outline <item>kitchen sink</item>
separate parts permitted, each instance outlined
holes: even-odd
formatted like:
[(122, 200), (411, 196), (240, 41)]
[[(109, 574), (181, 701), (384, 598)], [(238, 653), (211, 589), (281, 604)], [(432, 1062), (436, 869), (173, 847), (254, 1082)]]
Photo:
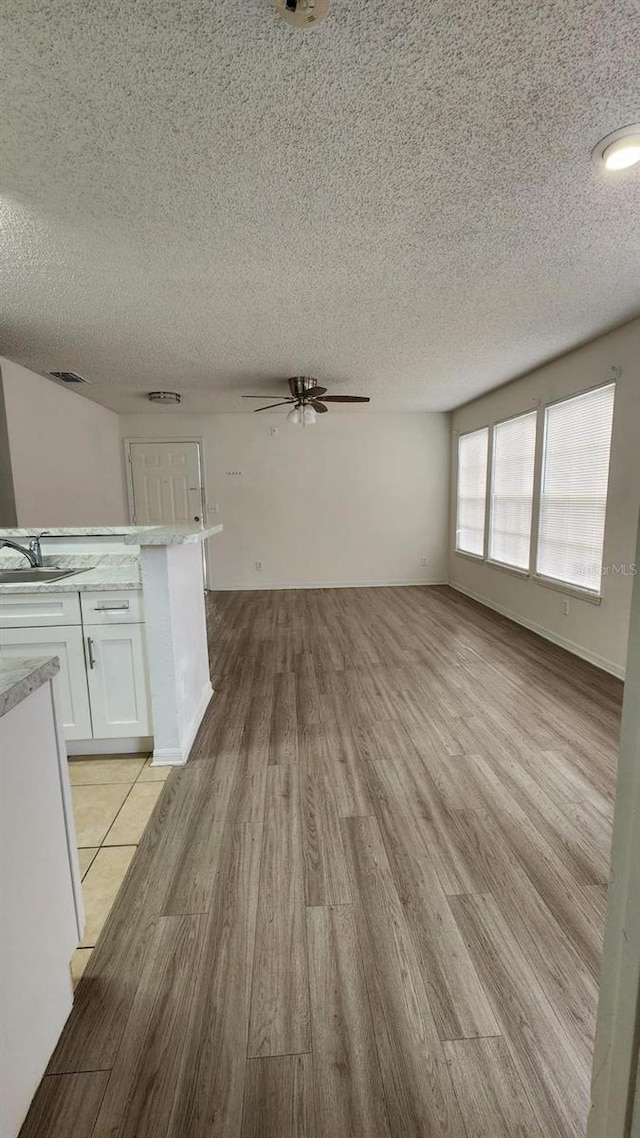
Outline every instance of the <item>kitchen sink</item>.
[(11, 583), (43, 583), (55, 581), (68, 577), (83, 570), (55, 569), (43, 567), (42, 568), (20, 569), (0, 569), (0, 584)]

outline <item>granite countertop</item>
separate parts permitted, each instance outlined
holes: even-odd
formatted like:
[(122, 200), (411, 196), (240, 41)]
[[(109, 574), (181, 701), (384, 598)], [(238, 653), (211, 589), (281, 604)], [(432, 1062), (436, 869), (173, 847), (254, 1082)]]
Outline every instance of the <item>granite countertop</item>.
[(139, 564), (109, 566), (104, 561), (96, 566), (78, 571), (69, 569), (70, 576), (46, 582), (22, 582), (18, 580), (0, 583), (0, 595), (11, 594), (107, 591), (141, 590), (141, 585)]
[(59, 662), (58, 657), (14, 658), (0, 658), (0, 718), (21, 702), (32, 692), (45, 683), (59, 672)]
[(82, 527), (41, 527), (0, 529), (0, 540), (4, 537), (14, 540), (35, 537), (81, 537), (104, 536), (122, 536), (126, 545), (162, 545), (183, 544), (201, 541), (222, 531), (223, 525), (196, 525), (190, 526), (181, 524), (168, 526), (129, 526), (125, 525)]
[(222, 531), (223, 524), (202, 525), (187, 527), (183, 525), (170, 526), (140, 527), (129, 534), (125, 534), (124, 541), (125, 545), (138, 545), (142, 546), (153, 545), (159, 546), (200, 542)]

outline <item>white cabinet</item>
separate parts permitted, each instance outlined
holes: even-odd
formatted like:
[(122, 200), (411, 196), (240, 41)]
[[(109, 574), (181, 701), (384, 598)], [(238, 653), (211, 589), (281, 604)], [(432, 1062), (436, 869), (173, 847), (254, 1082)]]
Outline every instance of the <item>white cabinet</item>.
[(149, 698), (146, 677), (143, 626), (139, 624), (93, 624), (84, 626), (87, 650), (88, 679), (94, 738), (116, 738), (148, 735), (150, 731)]
[(91, 738), (92, 730), (82, 630), (79, 626), (0, 628), (0, 656), (5, 657), (46, 657), (57, 656), (60, 660), (60, 672), (55, 681), (65, 737), (70, 740)]
[(100, 592), (0, 594), (0, 657), (59, 656), (60, 672), (56, 682), (65, 738), (71, 740), (141, 739), (152, 734), (149, 691), (146, 670), (146, 651), (143, 600), (140, 591), (113, 591)]
[[(0, 717), (0, 887), (3, 933), (0, 939), (0, 1006), (2, 1010), (2, 1030), (0, 1034), (0, 1068), (2, 1072), (2, 1106), (0, 1110), (0, 1133), (4, 1136), (16, 1136), (73, 1004), (68, 962), (83, 933), (82, 900), (65, 749), (58, 731), (50, 681), (45, 683)], [(45, 1123), (40, 1133), (52, 1132)]]

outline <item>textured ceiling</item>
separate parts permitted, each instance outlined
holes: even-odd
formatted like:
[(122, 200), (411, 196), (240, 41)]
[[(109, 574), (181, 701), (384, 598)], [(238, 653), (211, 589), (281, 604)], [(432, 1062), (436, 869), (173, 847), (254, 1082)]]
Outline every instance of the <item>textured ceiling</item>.
[(2, 96), (0, 352), (37, 370), (78, 370), (93, 382), (86, 394), (118, 410), (146, 410), (145, 391), (159, 387), (182, 391), (184, 410), (247, 410), (239, 392), (279, 390), (274, 378), (300, 372), (318, 376), (332, 390), (371, 395), (371, 409), (448, 409), (636, 314), (639, 306), (640, 171), (605, 177), (590, 160), (591, 148), (607, 132), (640, 118), (640, 16), (636, 0), (446, 0), (334, 0), (327, 22), (313, 32), (296, 32), (275, 16), (275, 0), (105, 0), (3, 0), (0, 34)]

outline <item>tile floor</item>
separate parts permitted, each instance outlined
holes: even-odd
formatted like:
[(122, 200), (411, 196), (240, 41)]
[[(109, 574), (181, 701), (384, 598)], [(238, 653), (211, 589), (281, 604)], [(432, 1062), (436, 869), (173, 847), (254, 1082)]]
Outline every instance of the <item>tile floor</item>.
[(133, 855), (171, 768), (152, 768), (148, 754), (130, 756), (74, 757), (68, 760), (86, 919), (83, 942), (72, 957), (71, 968), (74, 987), (78, 983), (115, 899)]

